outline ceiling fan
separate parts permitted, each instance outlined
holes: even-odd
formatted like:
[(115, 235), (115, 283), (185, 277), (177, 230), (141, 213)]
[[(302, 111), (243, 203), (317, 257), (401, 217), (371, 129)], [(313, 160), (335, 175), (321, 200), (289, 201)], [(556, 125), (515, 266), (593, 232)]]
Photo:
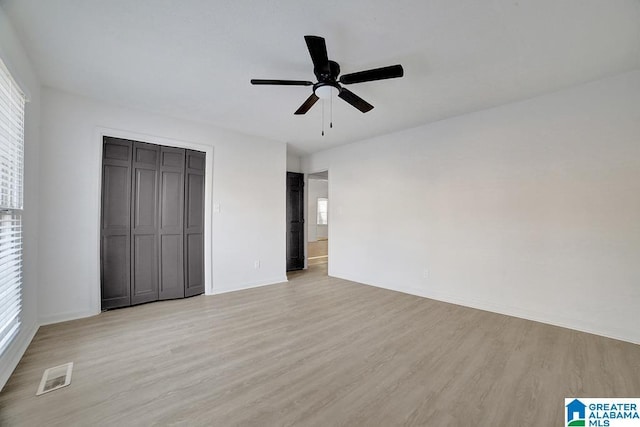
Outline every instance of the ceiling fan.
[(342, 99), (365, 114), (375, 107), (349, 90), (340, 85), (346, 85), (384, 79), (403, 77), (403, 69), (401, 65), (395, 65), (362, 71), (343, 75), (338, 78), (340, 74), (340, 67), (338, 63), (328, 59), (326, 44), (323, 37), (308, 35), (304, 37), (314, 66), (314, 73), (317, 79), (316, 84), (310, 81), (292, 80), (251, 79), (251, 84), (256, 85), (313, 86), (313, 92), (294, 114), (299, 115), (305, 114), (320, 99), (329, 99), (335, 92)]

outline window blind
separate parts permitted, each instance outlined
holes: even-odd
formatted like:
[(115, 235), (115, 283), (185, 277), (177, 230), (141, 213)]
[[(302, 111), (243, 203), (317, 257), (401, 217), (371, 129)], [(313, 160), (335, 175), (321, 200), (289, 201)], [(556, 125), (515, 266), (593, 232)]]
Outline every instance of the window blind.
[(4, 352), (20, 329), (20, 316), (22, 305), (21, 297), (22, 291), (22, 226), (23, 192), (24, 111), (25, 97), (11, 76), (4, 63), (0, 59), (0, 355)]

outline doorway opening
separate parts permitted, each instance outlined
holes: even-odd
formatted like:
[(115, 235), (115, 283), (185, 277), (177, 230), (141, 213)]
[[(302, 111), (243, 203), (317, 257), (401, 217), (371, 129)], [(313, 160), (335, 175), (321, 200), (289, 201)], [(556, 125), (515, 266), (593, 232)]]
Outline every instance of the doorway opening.
[(329, 210), (328, 171), (322, 171), (308, 175), (308, 203), (307, 210), (308, 214), (307, 219), (307, 265), (310, 269), (314, 266), (320, 266), (327, 267), (329, 260)]

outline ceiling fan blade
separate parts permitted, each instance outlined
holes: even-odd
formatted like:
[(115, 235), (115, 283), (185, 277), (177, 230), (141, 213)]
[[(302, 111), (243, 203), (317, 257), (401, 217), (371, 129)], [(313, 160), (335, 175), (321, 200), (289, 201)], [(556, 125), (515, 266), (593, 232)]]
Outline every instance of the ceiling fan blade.
[(298, 109), (294, 114), (297, 115), (302, 115), (306, 113), (319, 99), (320, 98), (313, 93), (312, 93)]
[(306, 35), (308, 36), (304, 36), (314, 67), (314, 72), (317, 70), (316, 74), (323, 73), (328, 73), (330, 69), (328, 57), (325, 40), (324, 38), (317, 36)]
[(365, 82), (385, 79), (402, 77), (404, 73), (401, 64), (367, 70), (344, 75), (340, 77), (339, 82), (345, 84), (349, 84)]
[(352, 92), (344, 88), (341, 88), (338, 96), (342, 99), (350, 104), (362, 112), (365, 113), (369, 111), (374, 108), (373, 106)]
[(281, 80), (259, 79), (251, 79), (251, 84), (256, 85), (283, 85), (306, 86), (310, 86), (314, 84), (310, 81), (288, 80)]

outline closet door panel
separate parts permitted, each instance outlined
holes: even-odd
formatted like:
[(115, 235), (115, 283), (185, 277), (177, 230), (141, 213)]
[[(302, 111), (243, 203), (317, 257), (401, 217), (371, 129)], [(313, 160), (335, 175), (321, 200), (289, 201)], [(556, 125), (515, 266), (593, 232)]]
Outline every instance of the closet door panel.
[(130, 209), (128, 199), (130, 182), (130, 166), (106, 164), (103, 167), (103, 212), (102, 225), (103, 229), (121, 228), (124, 230), (128, 230), (130, 226)]
[(183, 174), (178, 172), (162, 171), (161, 210), (160, 212), (162, 229), (167, 230), (174, 227), (181, 235), (182, 233), (183, 190)]
[(205, 154), (201, 152), (186, 150), (185, 191), (185, 260), (186, 264), (185, 273), (185, 296), (193, 296), (204, 292), (204, 188)]
[(184, 166), (185, 150), (167, 147), (162, 147), (160, 171), (161, 176), (160, 205), (159, 219), (160, 225), (159, 233), (160, 237), (160, 267), (159, 272), (160, 280), (159, 299), (181, 298), (185, 296), (184, 289), (184, 251), (183, 247), (184, 235)]
[(131, 176), (132, 142), (125, 140), (105, 137), (103, 141), (101, 232), (101, 264), (100, 262), (102, 308), (106, 309), (127, 306), (131, 304), (130, 291), (130, 265), (131, 199)]
[(162, 235), (160, 241), (160, 251), (161, 255), (160, 274), (160, 299), (168, 299), (184, 297), (183, 264), (183, 239), (182, 235)]
[(146, 169), (136, 169), (135, 186), (136, 184), (135, 197), (135, 215), (134, 228), (139, 231), (143, 228), (147, 228), (153, 231), (156, 227), (157, 219), (156, 189), (157, 171)]
[(157, 299), (157, 274), (156, 276), (157, 263), (156, 236), (152, 235), (139, 235), (134, 235), (133, 242), (134, 263), (133, 261), (134, 274), (133, 291), (134, 303), (147, 302), (147, 298), (152, 301)]
[(187, 176), (188, 181), (187, 186), (188, 191), (187, 206), (187, 229), (194, 230), (202, 228), (204, 212), (203, 209), (204, 177), (205, 176), (199, 174), (189, 173)]
[(132, 215), (134, 219), (132, 229), (132, 263), (131, 304), (138, 304), (158, 300), (158, 181), (159, 148), (157, 145), (135, 142), (133, 148), (134, 155), (133, 168), (132, 199)]
[(130, 286), (129, 275), (129, 235), (103, 235), (102, 254), (102, 296), (103, 304), (107, 305), (111, 308), (123, 305), (129, 305), (129, 290)]
[[(204, 274), (203, 261), (204, 257), (203, 248), (203, 235), (198, 233), (199, 234), (191, 234), (187, 236), (186, 253), (187, 264), (186, 273), (186, 281), (189, 285), (188, 290), (192, 292), (202, 293), (204, 290)], [(198, 289), (202, 289), (201, 291), (197, 292)]]

